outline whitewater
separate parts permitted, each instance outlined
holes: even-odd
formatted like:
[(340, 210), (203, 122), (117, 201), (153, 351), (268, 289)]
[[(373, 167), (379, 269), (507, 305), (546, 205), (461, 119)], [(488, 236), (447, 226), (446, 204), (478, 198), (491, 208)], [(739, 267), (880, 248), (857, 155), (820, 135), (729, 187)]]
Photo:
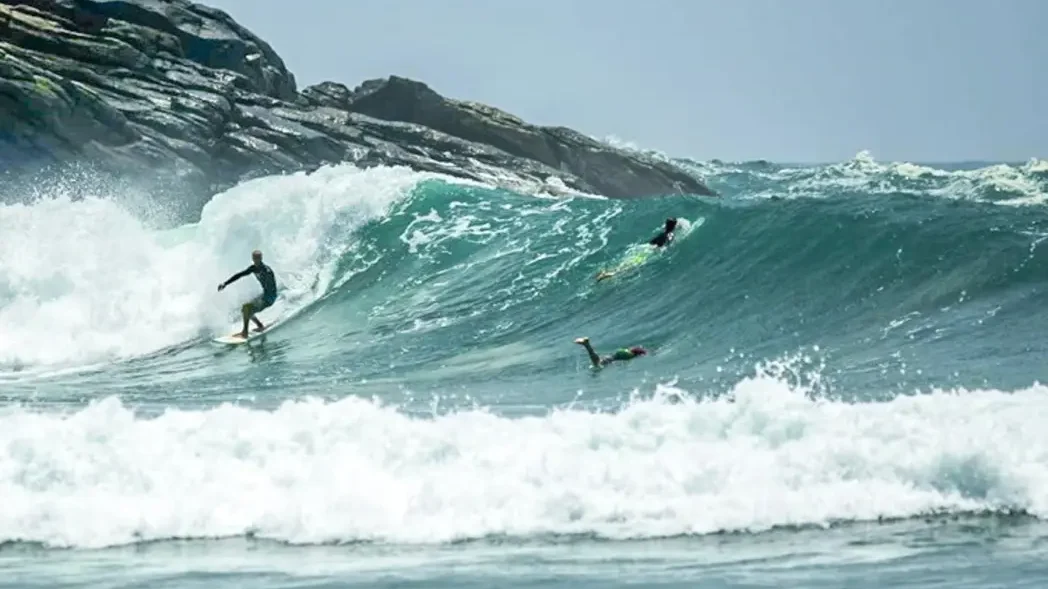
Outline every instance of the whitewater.
[[(214, 196), (195, 214), (126, 190), (75, 198), (59, 184), (31, 198), (5, 198), (0, 214), (0, 587), (95, 587), (114, 583), (148, 586), (506, 586), (1034, 587), (1048, 574), (1040, 555), (1048, 530), (1048, 376), (1043, 339), (1048, 265), (1041, 247), (1048, 235), (1048, 162), (929, 164), (881, 162), (864, 152), (847, 161), (823, 165), (675, 160), (722, 195), (613, 200), (542, 185), (508, 189), (400, 168), (331, 166), (308, 173), (254, 179)], [(238, 326), (240, 305), (261, 291), (250, 276), (217, 293), (217, 284), (248, 265), (254, 248), (276, 272), (281, 298), (260, 317), (280, 324), (263, 338), (235, 348), (210, 341)], [(599, 353), (642, 344), (650, 355), (594, 371), (573, 338), (588, 335)], [(670, 216), (681, 220), (674, 244), (656, 253), (644, 245)], [(617, 267), (615, 279), (597, 283), (598, 271)]]

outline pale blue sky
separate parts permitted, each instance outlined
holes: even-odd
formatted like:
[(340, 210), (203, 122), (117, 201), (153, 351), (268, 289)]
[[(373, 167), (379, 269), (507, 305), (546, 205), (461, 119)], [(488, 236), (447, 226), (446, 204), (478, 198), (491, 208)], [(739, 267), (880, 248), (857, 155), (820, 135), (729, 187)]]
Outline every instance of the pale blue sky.
[(1031, 157), (1048, 157), (1048, 0), (716, 0), (279, 0), (207, 0), (203, 3), (222, 8), (272, 45), (295, 74), (301, 87), (327, 79), (355, 86), (365, 79), (395, 74), (422, 80), (444, 95), (489, 103), (536, 123), (565, 125), (599, 137), (610, 135), (674, 155), (705, 159), (763, 159), (798, 162), (842, 160), (867, 149), (879, 160), (940, 161), (969, 160), (1025, 161)]

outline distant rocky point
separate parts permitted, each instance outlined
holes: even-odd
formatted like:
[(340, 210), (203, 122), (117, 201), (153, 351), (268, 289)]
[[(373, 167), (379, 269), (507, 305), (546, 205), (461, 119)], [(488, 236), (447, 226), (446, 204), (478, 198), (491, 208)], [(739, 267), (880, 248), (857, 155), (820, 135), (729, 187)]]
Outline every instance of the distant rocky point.
[(701, 181), (669, 162), (615, 148), (565, 127), (539, 127), (487, 105), (445, 98), (421, 82), (398, 77), (366, 81), (354, 90), (333, 81), (297, 90), (295, 79), (274, 49), (220, 10), (182, 0), (0, 0), (0, 170), (10, 183), (76, 168), (114, 177), (135, 177), (178, 190), (209, 194), (252, 177), (303, 170), (346, 161), (362, 166), (397, 165), (516, 187), (540, 183), (550, 187), (627, 198), (678, 193), (713, 195)]

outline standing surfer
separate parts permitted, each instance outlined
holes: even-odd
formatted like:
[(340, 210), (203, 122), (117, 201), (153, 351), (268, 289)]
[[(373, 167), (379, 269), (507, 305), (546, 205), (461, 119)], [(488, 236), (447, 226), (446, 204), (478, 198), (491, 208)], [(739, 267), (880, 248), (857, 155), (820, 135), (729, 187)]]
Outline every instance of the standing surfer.
[(262, 262), (262, 252), (255, 249), (252, 253), (252, 265), (232, 276), (218, 286), (218, 291), (222, 291), (228, 285), (250, 274), (254, 274), (262, 286), (263, 294), (242, 306), (243, 328), (239, 334), (234, 334), (246, 339), (248, 335), (249, 320), (254, 322), (257, 327), (256, 331), (262, 332), (266, 327), (255, 315), (273, 304), (277, 297), (277, 290), (275, 276), (271, 268)]

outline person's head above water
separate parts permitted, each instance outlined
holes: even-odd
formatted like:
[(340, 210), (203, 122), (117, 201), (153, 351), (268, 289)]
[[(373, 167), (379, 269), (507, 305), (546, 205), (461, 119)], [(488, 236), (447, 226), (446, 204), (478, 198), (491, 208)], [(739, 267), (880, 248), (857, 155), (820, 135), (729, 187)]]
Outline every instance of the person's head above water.
[(262, 252), (256, 249), (252, 253), (252, 260), (255, 265), (262, 264)]
[(666, 232), (673, 232), (677, 224), (677, 220), (674, 218), (667, 218), (665, 222), (665, 228)]
[(629, 351), (635, 355), (639, 356), (640, 355), (646, 355), (647, 351), (642, 347), (638, 346), (634, 346), (634, 347), (629, 348)]

